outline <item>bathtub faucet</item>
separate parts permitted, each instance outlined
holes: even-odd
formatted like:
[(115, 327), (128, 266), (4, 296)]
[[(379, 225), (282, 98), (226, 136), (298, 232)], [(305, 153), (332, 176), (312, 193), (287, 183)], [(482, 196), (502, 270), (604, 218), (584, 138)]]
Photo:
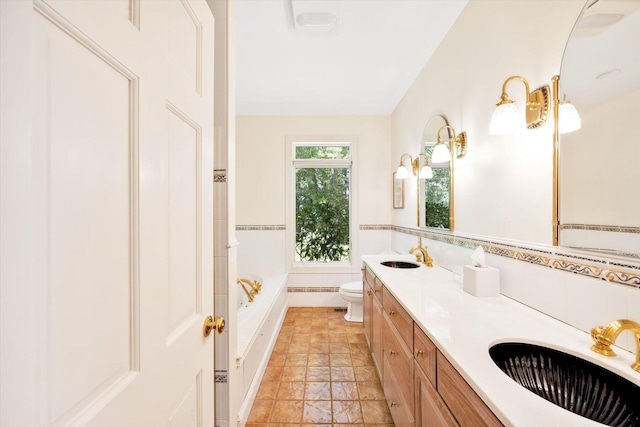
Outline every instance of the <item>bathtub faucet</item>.
[(245, 285), (241, 279), (238, 279), (237, 282), (241, 287), (247, 296), (249, 302), (253, 302), (254, 298), (257, 293), (258, 292), (253, 289), (249, 290), (245, 287)]
[(250, 279), (239, 278), (238, 281), (242, 282), (247, 285), (251, 287), (251, 289), (255, 291), (255, 294), (259, 293), (261, 289), (262, 285), (261, 283), (256, 280), (248, 280)]

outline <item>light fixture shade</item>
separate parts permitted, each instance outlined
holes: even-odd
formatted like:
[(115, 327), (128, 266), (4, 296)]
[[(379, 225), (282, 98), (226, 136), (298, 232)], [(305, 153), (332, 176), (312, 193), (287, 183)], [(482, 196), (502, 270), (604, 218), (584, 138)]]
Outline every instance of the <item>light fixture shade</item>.
[(422, 179), (431, 179), (433, 176), (433, 172), (431, 167), (427, 165), (426, 165), (422, 167), (419, 174), (419, 178)]
[(558, 130), (560, 134), (563, 134), (575, 131), (581, 128), (581, 120), (579, 115), (577, 111), (573, 105), (569, 102), (564, 102), (559, 105), (558, 120)]
[(493, 114), (491, 119), (489, 132), (493, 135), (500, 135), (517, 132), (525, 129), (526, 127), (524, 118), (520, 113), (514, 102), (508, 102), (497, 106)]
[(395, 178), (398, 179), (404, 179), (408, 177), (409, 176), (409, 172), (406, 166), (402, 165), (400, 165), (397, 170), (396, 173)]
[(432, 163), (445, 163), (450, 161), (450, 155), (449, 148), (444, 144), (437, 144), (434, 148), (432, 154)]

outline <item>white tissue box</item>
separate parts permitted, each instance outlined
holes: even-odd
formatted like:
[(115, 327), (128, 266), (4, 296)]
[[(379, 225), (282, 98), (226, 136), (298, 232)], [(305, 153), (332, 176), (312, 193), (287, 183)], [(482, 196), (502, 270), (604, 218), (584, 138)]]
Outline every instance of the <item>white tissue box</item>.
[(463, 282), (463, 290), (472, 295), (479, 297), (494, 297), (500, 295), (499, 270), (492, 267), (478, 267), (470, 265), (464, 265)]

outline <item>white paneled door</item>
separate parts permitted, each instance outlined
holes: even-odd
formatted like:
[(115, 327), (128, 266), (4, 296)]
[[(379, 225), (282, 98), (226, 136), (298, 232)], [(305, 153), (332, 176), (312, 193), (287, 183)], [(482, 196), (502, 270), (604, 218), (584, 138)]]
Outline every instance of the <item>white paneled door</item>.
[(194, 427), (214, 425), (213, 336), (203, 337), (203, 320), (213, 312), (213, 16), (204, 0), (0, 0), (0, 258), (0, 424), (4, 427), (55, 426), (154, 427), (159, 426)]

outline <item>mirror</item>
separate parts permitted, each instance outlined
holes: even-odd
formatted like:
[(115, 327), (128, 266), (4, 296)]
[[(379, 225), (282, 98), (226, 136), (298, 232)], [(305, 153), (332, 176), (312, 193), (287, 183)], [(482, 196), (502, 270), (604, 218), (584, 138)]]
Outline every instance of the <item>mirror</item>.
[[(558, 99), (561, 103), (565, 97), (573, 104), (580, 115), (582, 125), (579, 130), (558, 135), (559, 157), (558, 176), (559, 244), (563, 246), (609, 254), (640, 258), (640, 188), (637, 170), (640, 157), (640, 0), (589, 0), (582, 11), (567, 43), (562, 61)], [(563, 128), (562, 106), (559, 112), (558, 128)]]
[[(435, 164), (431, 163), (432, 148), (436, 145), (439, 128), (448, 124), (443, 116), (438, 115), (430, 118), (423, 131), (420, 141), (419, 152), (425, 154), (429, 160), (429, 164), (432, 168), (433, 175), (431, 179), (418, 179), (418, 226), (436, 228), (453, 231), (453, 175), (452, 171), (453, 161), (445, 163)], [(447, 140), (451, 137), (450, 129), (447, 129), (448, 134), (444, 133), (440, 136), (448, 135)]]

